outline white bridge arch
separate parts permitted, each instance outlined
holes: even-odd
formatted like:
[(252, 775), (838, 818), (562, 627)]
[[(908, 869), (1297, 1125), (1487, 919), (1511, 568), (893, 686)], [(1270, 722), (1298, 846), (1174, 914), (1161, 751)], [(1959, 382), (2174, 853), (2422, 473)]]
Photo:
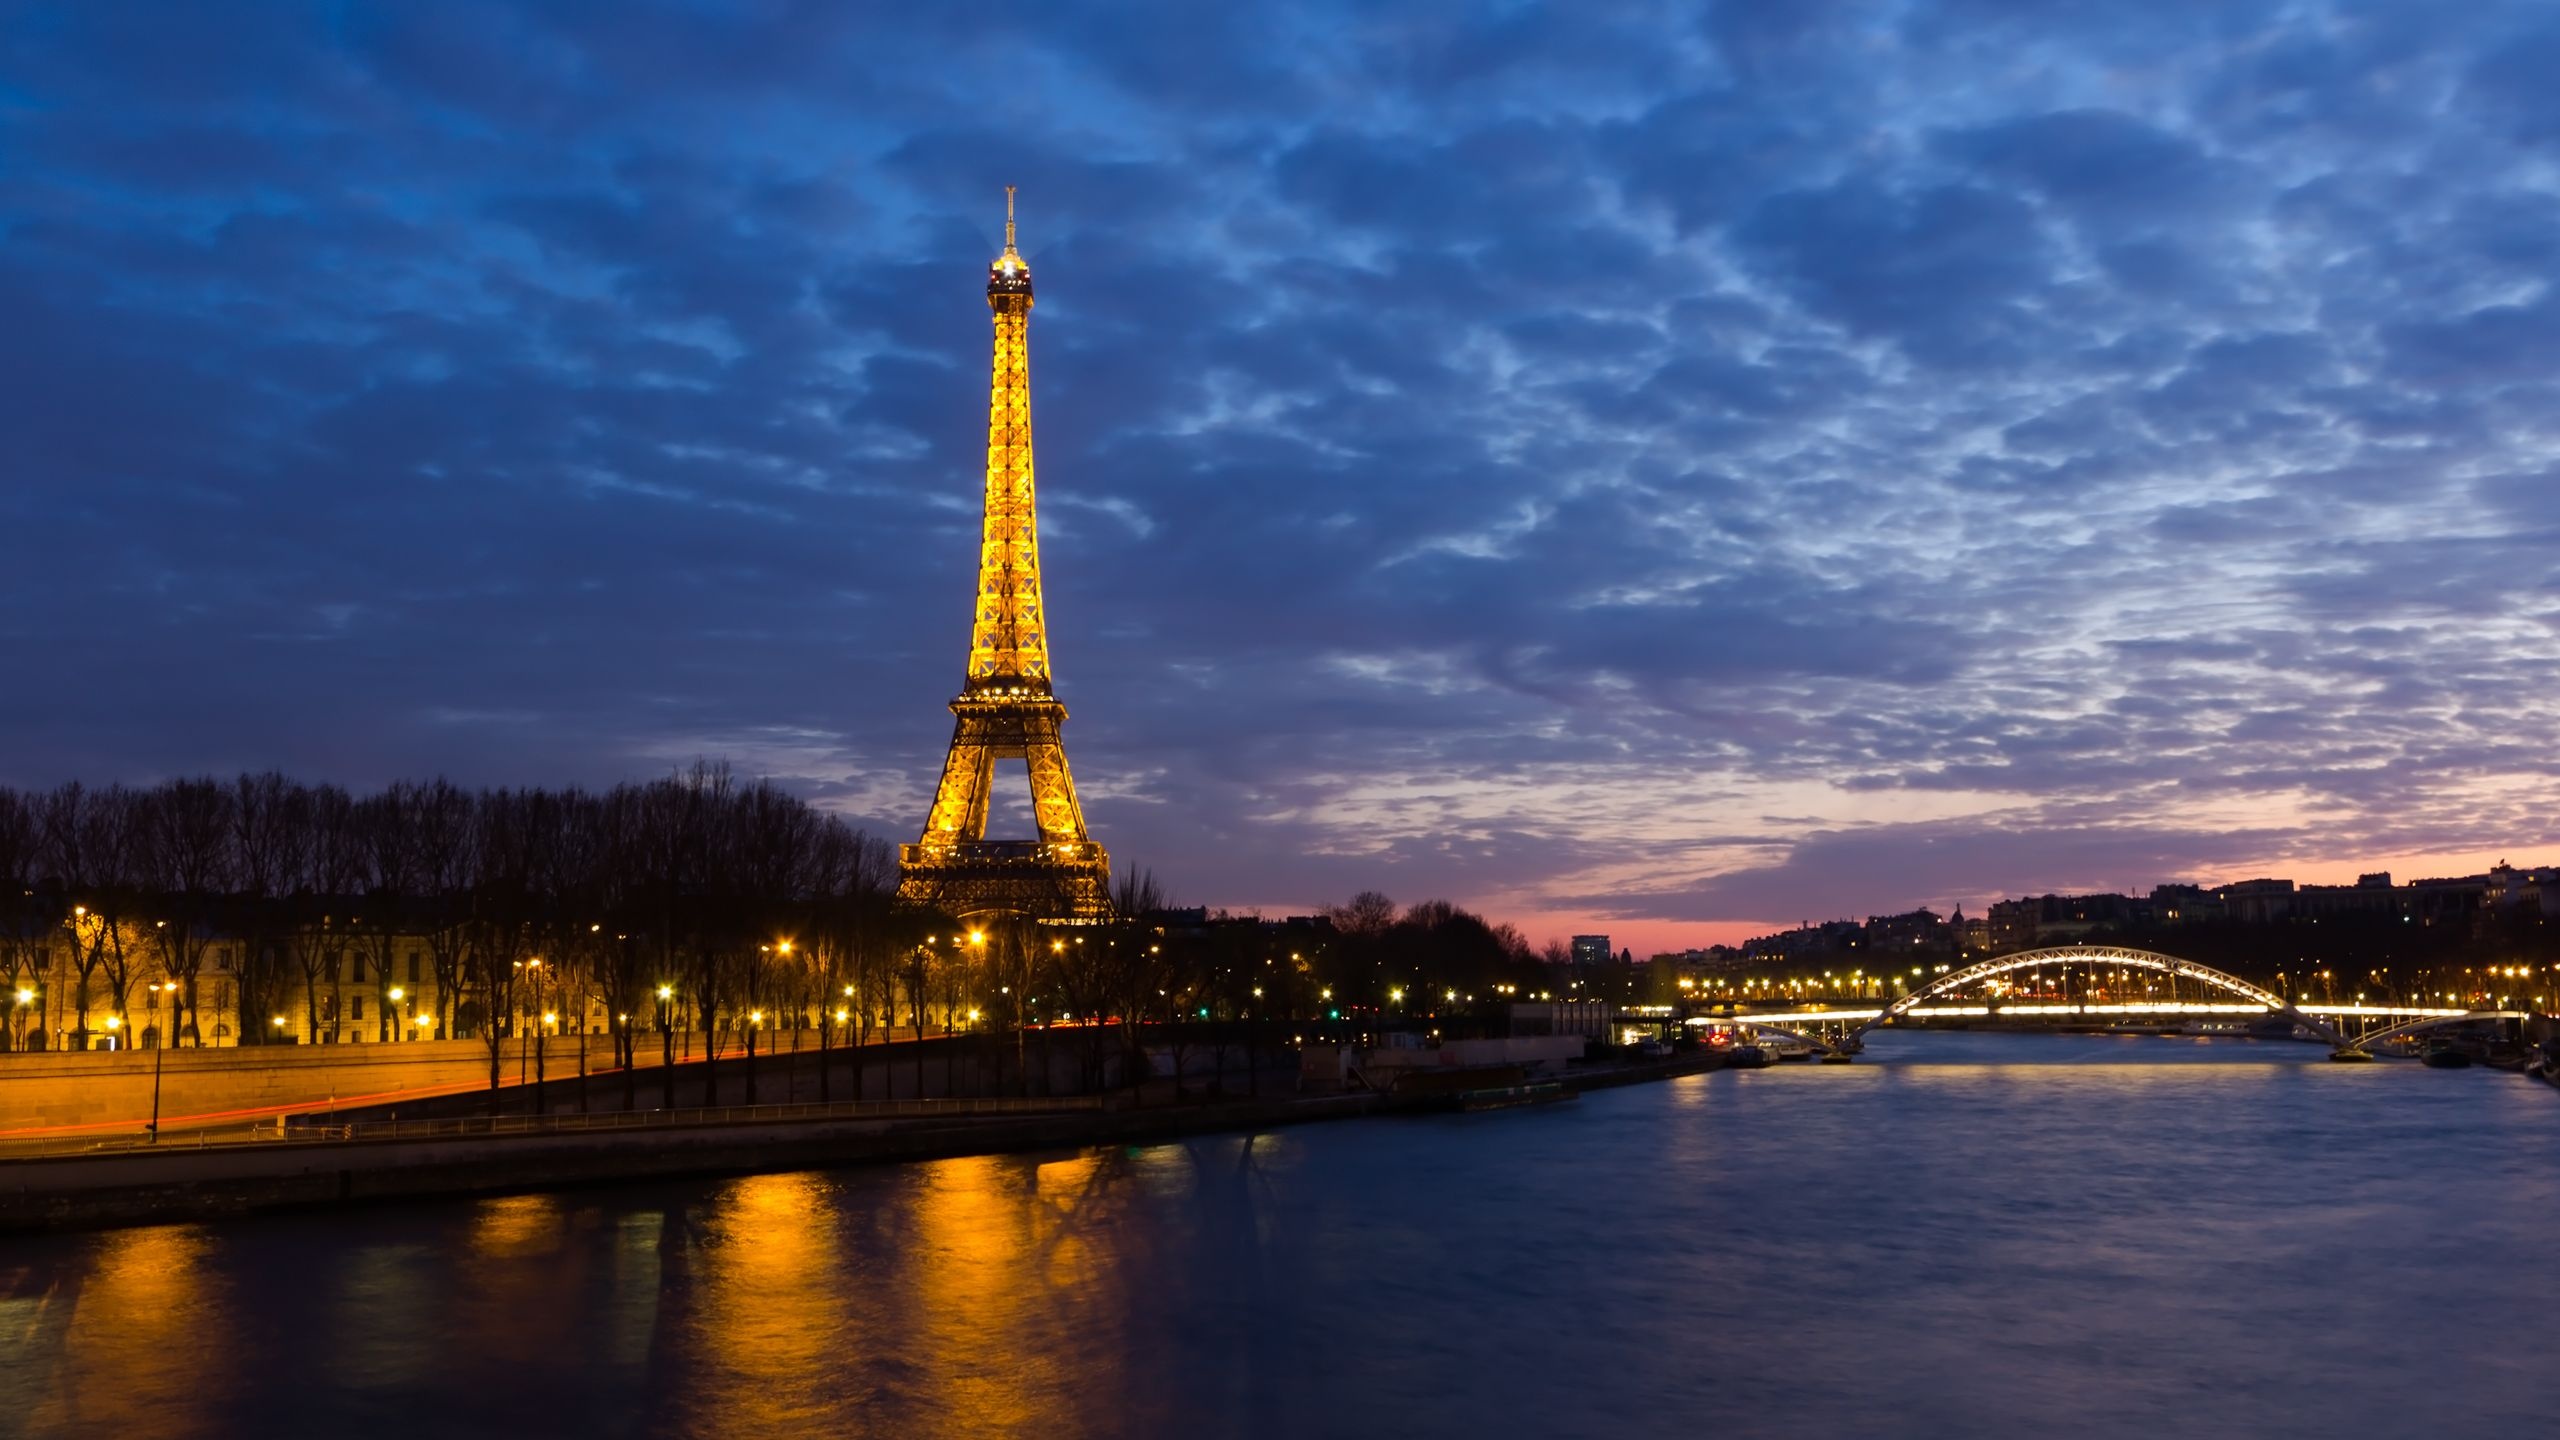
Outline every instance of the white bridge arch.
[(1886, 1024), (1934, 999), (1996, 976), (2021, 970), (2076, 965), (2100, 965), (2143, 970), (2196, 981), (2247, 1000), (2314, 1033), (2336, 1047), (2349, 1043), (2336, 1029), (2301, 1012), (2279, 995), (2202, 964), (2154, 952), (2111, 946), (2070, 946), (2024, 951), (1989, 959), (1949, 972), (1891, 1002), (1883, 1011), (1854, 1028), (1835, 1048), (1846, 1051), (1858, 1050), (1865, 1032)]

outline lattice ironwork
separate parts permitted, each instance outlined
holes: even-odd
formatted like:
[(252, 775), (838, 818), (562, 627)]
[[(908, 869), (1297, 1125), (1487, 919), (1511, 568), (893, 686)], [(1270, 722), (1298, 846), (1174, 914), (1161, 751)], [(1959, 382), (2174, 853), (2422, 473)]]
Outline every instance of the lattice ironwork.
[[(1028, 315), (1033, 303), (1031, 275), (1016, 246), (1012, 187), (1008, 187), (1005, 249), (989, 269), (987, 296), (994, 322), (981, 555), (968, 668), (961, 693), (949, 705), (956, 717), (953, 740), (921, 839), (902, 849), (901, 898), (961, 915), (1008, 912), (1055, 920), (1101, 919), (1108, 914), (1109, 858), (1086, 829), (1060, 736), (1068, 712), (1054, 697), (1039, 565), (1028, 371)], [(1017, 757), (1027, 762), (1037, 841), (988, 841), (985, 834), (996, 762)]]

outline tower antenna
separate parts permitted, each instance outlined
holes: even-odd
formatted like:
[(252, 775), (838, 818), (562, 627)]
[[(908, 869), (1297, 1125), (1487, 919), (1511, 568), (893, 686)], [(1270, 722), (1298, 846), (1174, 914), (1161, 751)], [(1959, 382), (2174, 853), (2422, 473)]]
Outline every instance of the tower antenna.
[(1007, 198), (1007, 215), (1005, 235), (1005, 254), (1016, 254), (1015, 200), (1015, 186), (1005, 186)]

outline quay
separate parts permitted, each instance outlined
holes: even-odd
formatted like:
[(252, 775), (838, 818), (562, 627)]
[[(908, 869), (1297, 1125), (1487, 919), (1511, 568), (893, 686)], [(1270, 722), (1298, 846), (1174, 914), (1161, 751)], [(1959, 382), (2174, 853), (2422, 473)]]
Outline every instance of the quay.
[[(290, 1125), (216, 1142), (210, 1135), (0, 1161), (0, 1233), (195, 1221), (267, 1211), (442, 1196), (493, 1194), (640, 1180), (723, 1175), (1163, 1141), (1332, 1120), (1449, 1109), (1449, 1095), (1357, 1093), (1138, 1105), (1121, 1096), (790, 1104), (719, 1109), (369, 1121)], [(1572, 1092), (1666, 1079), (1721, 1068), (1722, 1057), (1703, 1051), (1665, 1059), (1571, 1068), (1556, 1081)]]

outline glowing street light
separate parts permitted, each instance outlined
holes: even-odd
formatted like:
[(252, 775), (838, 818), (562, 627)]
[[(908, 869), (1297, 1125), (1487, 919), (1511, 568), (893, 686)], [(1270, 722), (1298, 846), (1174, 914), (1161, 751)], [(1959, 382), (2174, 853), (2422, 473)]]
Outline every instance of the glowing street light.
[[(165, 1030), (156, 1037), (154, 1048), (154, 1080), (151, 1117), (147, 1129), (153, 1144), (157, 1142), (162, 1089), (162, 1076), (165, 1063), (165, 1054), (170, 1036)], [(154, 996), (153, 1005), (155, 1014), (159, 1007), (158, 997), (164, 994), (171, 995), (172, 1025), (175, 1018), (175, 1003), (174, 994), (180, 986), (175, 979), (151, 983), (148, 987)]]

